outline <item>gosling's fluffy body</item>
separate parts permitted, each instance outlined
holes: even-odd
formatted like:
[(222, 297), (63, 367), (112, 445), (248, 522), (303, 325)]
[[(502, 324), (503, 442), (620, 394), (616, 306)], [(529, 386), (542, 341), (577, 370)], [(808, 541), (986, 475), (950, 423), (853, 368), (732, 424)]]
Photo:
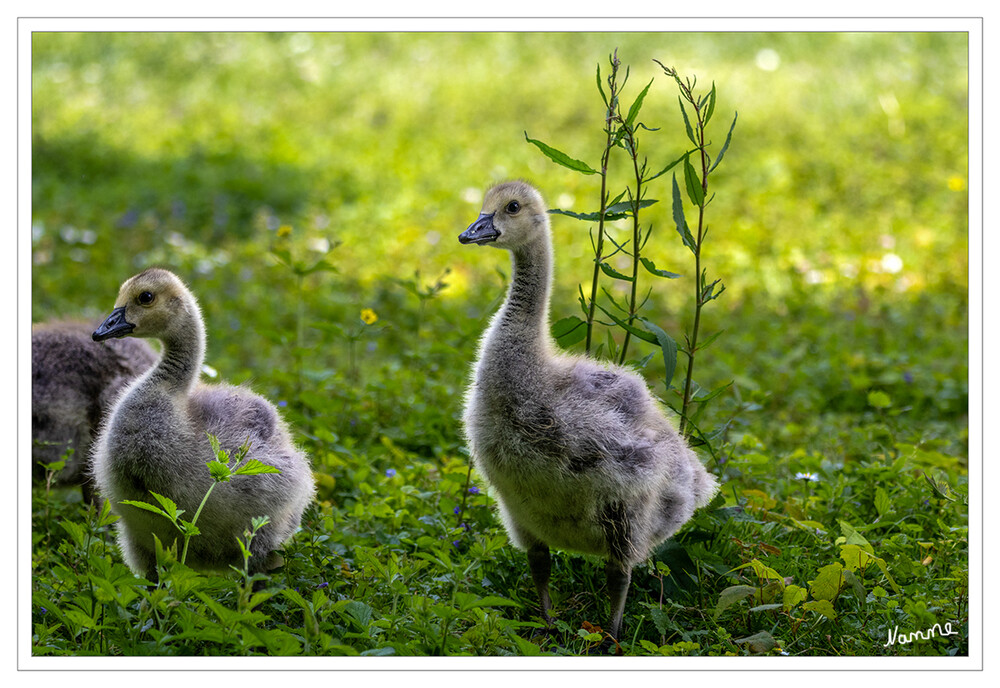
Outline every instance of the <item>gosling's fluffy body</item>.
[(72, 447), (65, 468), (57, 475), (60, 483), (82, 485), (85, 498), (91, 498), (86, 466), (93, 438), (120, 393), (128, 383), (153, 365), (158, 356), (145, 341), (132, 339), (94, 342), (91, 337), (93, 324), (75, 321), (54, 321), (32, 325), (32, 467), (34, 478), (41, 478), (45, 473), (40, 463), (47, 464), (61, 460)]
[(483, 336), (462, 420), (477, 468), (493, 486), (501, 518), (514, 545), (527, 551), (547, 620), (548, 546), (606, 557), (613, 605), (610, 633), (617, 635), (631, 568), (688, 521), (696, 508), (710, 501), (718, 485), (663, 414), (641, 377), (625, 368), (559, 352), (549, 334), (548, 307), (552, 270), (552, 251), (547, 209), (539, 193), (525, 182), (507, 182), (487, 191), (481, 216), (461, 237), (462, 243), (489, 243), (512, 252), (514, 272), (507, 298)]
[[(201, 314), (194, 297), (177, 277), (165, 270), (150, 269), (126, 281), (120, 290), (115, 312), (94, 335), (108, 336), (105, 327), (109, 322), (123, 330), (134, 323), (133, 335), (160, 338), (164, 352), (156, 366), (132, 383), (120, 398), (95, 443), (92, 471), (99, 489), (119, 516), (118, 542), (126, 563), (138, 576), (155, 574), (154, 534), (167, 545), (177, 537), (177, 530), (161, 516), (121, 503), (124, 499), (151, 502), (150, 490), (171, 498), (190, 521), (212, 481), (205, 463), (214, 458), (206, 433), (211, 433), (231, 455), (246, 441), (251, 446), (247, 457), (278, 468), (282, 473), (239, 476), (216, 486), (197, 521), (201, 534), (190, 540), (187, 563), (196, 568), (220, 571), (243, 562), (237, 540), (250, 525), (252, 517), (267, 515), (272, 521), (252, 539), (250, 567), (254, 571), (271, 569), (280, 558), (272, 553), (298, 529), (303, 511), (314, 496), (314, 482), (307, 457), (294, 446), (285, 424), (269, 401), (247, 389), (227, 384), (204, 385), (196, 382), (204, 354), (205, 337)], [(142, 305), (139, 295), (154, 294), (152, 304)]]

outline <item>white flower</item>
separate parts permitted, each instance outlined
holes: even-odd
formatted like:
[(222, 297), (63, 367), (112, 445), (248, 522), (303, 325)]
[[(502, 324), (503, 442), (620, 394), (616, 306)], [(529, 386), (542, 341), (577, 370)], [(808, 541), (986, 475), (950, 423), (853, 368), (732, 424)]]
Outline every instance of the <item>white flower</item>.
[(802, 480), (810, 482), (819, 482), (820, 479), (818, 475), (810, 472), (797, 472), (794, 477), (797, 480)]

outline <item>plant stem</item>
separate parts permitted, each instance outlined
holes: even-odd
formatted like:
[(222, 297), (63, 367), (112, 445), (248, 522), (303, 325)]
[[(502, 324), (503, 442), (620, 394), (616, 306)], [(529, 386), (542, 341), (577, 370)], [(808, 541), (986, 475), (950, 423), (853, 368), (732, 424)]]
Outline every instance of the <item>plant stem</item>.
[(606, 113), (606, 143), (601, 162), (601, 173), (600, 212), (591, 291), (586, 327), (585, 353), (590, 354), (592, 341), (593, 323), (595, 318), (598, 284), (600, 273), (600, 266), (603, 259), (604, 233), (605, 217), (608, 199), (607, 184), (607, 173), (615, 132), (612, 126), (618, 109), (617, 82), (617, 72), (620, 64), (616, 51), (611, 60), (612, 70), (608, 80), (609, 89), (610, 93)]
[[(192, 527), (196, 524), (202, 510), (215, 486), (218, 483), (213, 481), (202, 500), (191, 522)], [(185, 564), (191, 535), (189, 533), (185, 533), (185, 537), (184, 546), (181, 558), (181, 563)]]
[[(636, 305), (638, 274), (641, 248), (640, 244), (641, 234), (639, 220), (639, 213), (642, 191), (642, 175), (638, 163), (638, 145), (633, 132), (627, 123), (622, 122), (625, 132), (625, 138), (632, 161), (636, 182), (636, 190), (635, 195), (631, 197), (632, 205), (633, 229), (633, 248), (632, 252), (633, 266), (628, 321), (631, 326), (636, 314)], [(618, 364), (624, 364), (632, 332), (626, 331)]]
[(703, 294), (705, 285), (701, 267), (701, 254), (705, 228), (704, 219), (708, 185), (708, 159), (705, 142), (705, 124), (703, 120), (703, 113), (688, 88), (681, 84), (681, 90), (694, 109), (697, 122), (698, 146), (700, 154), (702, 173), (701, 177), (702, 193), (702, 202), (698, 208), (698, 220), (697, 235), (695, 239), (695, 313), (691, 336), (688, 342), (688, 364), (686, 373), (680, 423), (680, 433), (686, 434), (688, 422), (688, 409), (691, 403), (693, 379), (693, 374), (702, 307), (704, 306)]

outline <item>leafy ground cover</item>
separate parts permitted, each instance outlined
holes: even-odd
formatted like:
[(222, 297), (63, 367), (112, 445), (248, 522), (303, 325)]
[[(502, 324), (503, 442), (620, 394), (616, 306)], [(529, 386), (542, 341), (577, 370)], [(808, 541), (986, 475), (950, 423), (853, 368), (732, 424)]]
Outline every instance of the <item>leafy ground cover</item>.
[[(712, 235), (706, 259), (728, 289), (705, 313), (704, 332), (724, 332), (697, 360), (702, 389), (727, 388), (705, 408), (700, 425), (720, 431), (713, 450), (701, 456), (723, 484), (722, 494), (634, 572), (620, 649), (632, 655), (935, 655), (968, 653), (968, 288), (966, 39), (961, 34), (35, 34), (33, 38), (33, 321), (80, 315), (96, 319), (111, 307), (120, 281), (151, 264), (166, 266), (185, 278), (201, 301), (209, 335), (208, 362), (221, 378), (251, 385), (279, 405), (314, 463), (320, 494), (284, 554), (285, 566), (256, 589), (249, 577), (201, 575), (168, 558), (158, 587), (149, 587), (120, 563), (107, 510), (83, 505), (75, 489), (35, 485), (32, 502), (32, 648), (35, 655), (581, 655), (599, 642), (607, 605), (600, 561), (560, 552), (552, 564), (556, 630), (543, 635), (524, 555), (510, 547), (493, 512), (487, 487), (470, 468), (459, 422), (462, 396), (479, 336), (502, 295), (510, 267), (500, 253), (458, 246), (455, 237), (477, 215), (482, 188), (498, 178), (524, 176), (538, 184), (552, 207), (592, 212), (597, 185), (552, 163), (524, 140), (524, 131), (592, 162), (601, 159), (602, 104), (594, 86), (594, 68), (614, 49), (632, 69), (626, 99), (654, 80), (643, 107), (645, 152), (660, 167), (688, 149), (674, 88), (652, 58), (718, 85), (718, 112), (741, 114), (725, 163), (713, 174)], [(690, 257), (673, 229), (667, 176), (646, 190), (661, 202), (642, 210), (654, 237), (646, 254), (657, 266), (688, 276), (656, 285), (645, 315), (676, 336), (689, 326)], [(558, 263), (552, 318), (580, 314), (576, 291), (594, 270), (585, 222), (553, 216)], [(654, 348), (637, 340), (630, 351), (657, 395), (677, 407)], [(954, 635), (886, 645), (891, 630), (906, 634), (950, 623)]]

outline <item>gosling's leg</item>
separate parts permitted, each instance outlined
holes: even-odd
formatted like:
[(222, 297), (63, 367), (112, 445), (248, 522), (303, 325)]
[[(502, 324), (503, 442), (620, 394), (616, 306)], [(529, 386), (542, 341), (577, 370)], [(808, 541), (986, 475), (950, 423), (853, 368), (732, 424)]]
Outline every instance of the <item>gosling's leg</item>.
[(608, 560), (605, 569), (608, 591), (610, 599), (610, 618), (608, 632), (613, 639), (618, 639), (622, 623), (625, 604), (631, 577), (631, 567), (626, 564), (612, 560)]
[(542, 543), (537, 543), (529, 547), (527, 554), (530, 571), (540, 599), (543, 619), (547, 627), (552, 627), (553, 621), (549, 613), (551, 606), (549, 591), (549, 584), (551, 568), (551, 560), (549, 547)]

